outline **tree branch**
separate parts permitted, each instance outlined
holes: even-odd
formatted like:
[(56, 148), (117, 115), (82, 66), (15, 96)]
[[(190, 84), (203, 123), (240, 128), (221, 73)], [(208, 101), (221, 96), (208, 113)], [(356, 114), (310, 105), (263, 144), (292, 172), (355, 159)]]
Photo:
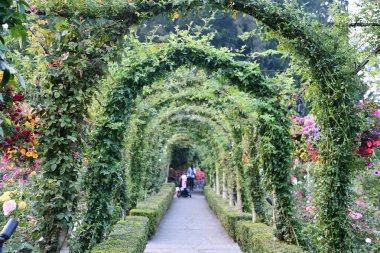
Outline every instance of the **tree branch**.
[(356, 22), (355, 23), (351, 23), (350, 22), (349, 27), (365, 27), (376, 26), (380, 26), (380, 23), (376, 23), (374, 22), (370, 23)]
[(356, 73), (357, 73), (363, 69), (368, 63), (371, 57), (380, 53), (380, 45), (378, 45), (372, 53), (365, 58), (362, 62), (356, 69)]

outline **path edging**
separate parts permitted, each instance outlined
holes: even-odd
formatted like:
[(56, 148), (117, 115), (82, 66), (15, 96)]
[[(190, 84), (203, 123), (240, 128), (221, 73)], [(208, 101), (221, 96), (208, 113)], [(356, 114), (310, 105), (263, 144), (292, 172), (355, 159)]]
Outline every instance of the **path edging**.
[(175, 185), (171, 183), (164, 183), (159, 193), (156, 194), (149, 197), (145, 200), (138, 203), (135, 209), (132, 209), (129, 214), (131, 216), (143, 216), (149, 218), (149, 232), (148, 236), (149, 238), (154, 234), (157, 229), (159, 223), (169, 207), (172, 201), (175, 190)]
[(273, 236), (273, 229), (270, 227), (262, 223), (252, 223), (252, 218), (251, 214), (245, 213), (239, 213), (236, 207), (230, 205), (220, 196), (215, 193), (214, 190), (209, 187), (204, 187), (204, 194), (210, 206), (232, 239), (234, 239), (239, 245), (242, 251), (246, 253), (254, 252), (269, 253), (303, 253), (302, 248), (294, 245), (290, 245), (279, 241)]
[(113, 231), (109, 236), (107, 240), (99, 244), (92, 249), (90, 253), (142, 253), (144, 250), (148, 240), (149, 222), (148, 218), (144, 217), (134, 216), (129, 216), (124, 220), (120, 221), (114, 226)]
[(172, 201), (175, 189), (175, 184), (163, 184), (163, 185), (159, 193), (150, 196), (145, 200), (138, 203), (135, 209), (131, 210), (128, 217), (124, 220), (118, 222), (114, 227), (112, 232), (107, 240), (99, 244), (92, 249), (90, 253), (143, 253), (147, 244), (149, 238), (154, 234), (161, 219), (164, 215), (169, 207)]

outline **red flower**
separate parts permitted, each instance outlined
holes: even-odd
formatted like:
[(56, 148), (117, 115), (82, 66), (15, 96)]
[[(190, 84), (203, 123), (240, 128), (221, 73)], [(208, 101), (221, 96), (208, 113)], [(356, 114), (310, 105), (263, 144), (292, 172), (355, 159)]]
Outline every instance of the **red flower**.
[(8, 145), (12, 144), (12, 140), (11, 139), (7, 137), (6, 139), (5, 137), (5, 141), (7, 145)]
[(25, 98), (23, 94), (19, 93), (20, 94), (17, 94), (13, 96), (13, 102), (20, 102), (24, 101)]
[(31, 131), (32, 130), (23, 130), (22, 132), (22, 136), (23, 135), (25, 136), (30, 135)]
[(373, 143), (371, 141), (367, 141), (367, 145), (369, 148), (372, 147)]

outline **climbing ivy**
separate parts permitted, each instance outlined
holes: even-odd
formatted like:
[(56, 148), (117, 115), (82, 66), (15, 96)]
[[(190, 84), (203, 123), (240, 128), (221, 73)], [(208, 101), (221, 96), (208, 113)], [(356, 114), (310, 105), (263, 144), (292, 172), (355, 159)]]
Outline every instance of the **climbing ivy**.
[[(72, 1), (55, 0), (51, 1), (38, 1), (37, 7), (47, 11), (48, 21), (52, 24), (46, 45), (42, 42), (46, 56), (41, 63), (49, 66), (44, 87), (44, 114), (48, 120), (43, 142), (47, 144), (44, 151), (46, 161), (38, 195), (41, 202), (40, 215), (45, 218), (42, 227), (45, 251), (55, 252), (59, 249), (57, 242), (58, 235), (65, 236), (73, 226), (73, 218), (76, 208), (78, 190), (77, 177), (82, 164), (73, 157), (74, 152), (82, 152), (83, 127), (88, 107), (110, 60), (118, 59), (123, 43), (124, 32), (132, 25), (150, 16), (165, 12), (183, 11), (203, 4), (208, 4), (217, 8), (239, 11), (249, 14), (261, 21), (269, 28), (277, 32), (276, 36), (286, 39), (288, 47), (305, 65), (313, 81), (307, 90), (312, 100), (312, 106), (323, 136), (320, 142), (320, 166), (318, 170), (318, 184), (319, 192), (316, 203), (319, 207), (317, 224), (323, 252), (345, 252), (348, 228), (347, 219), (351, 176), (354, 170), (353, 140), (357, 129), (354, 106), (356, 94), (362, 89), (360, 80), (356, 76), (354, 53), (345, 37), (335, 34), (333, 28), (325, 27), (318, 23), (311, 23), (304, 14), (289, 6), (282, 6), (267, 0), (246, 1), (242, 0), (172, 1), (168, 0), (156, 1)], [(87, 208), (93, 212), (86, 215), (84, 224), (88, 232), (81, 236), (85, 244), (94, 243), (100, 240), (104, 231), (109, 228), (112, 212), (108, 199), (123, 172), (119, 165), (122, 147), (119, 132), (126, 132), (123, 127), (124, 115), (129, 115), (133, 100), (145, 85), (182, 65), (194, 64), (211, 71), (221, 70), (223, 76), (241, 89), (269, 99), (275, 98), (275, 92), (268, 88), (255, 65), (234, 61), (228, 55), (202, 45), (195, 46), (188, 42), (188, 45), (180, 44), (167, 48), (140, 64), (129, 65), (125, 77), (111, 94), (105, 110), (106, 117), (98, 122), (98, 129), (94, 139), (94, 150), (91, 154), (87, 186), (89, 192)], [(279, 107), (278, 99), (269, 100), (270, 108), (259, 108), (259, 122), (263, 127), (257, 132), (260, 137), (257, 148), (260, 163), (265, 169), (265, 175), (276, 198), (278, 238), (294, 240), (290, 186), (287, 180), (289, 151), (289, 141), (283, 138), (288, 134), (284, 108)]]
[[(185, 44), (182, 37), (179, 42), (175, 41), (168, 46), (161, 49), (155, 54), (146, 56), (141, 60), (136, 59), (130, 61), (117, 84), (109, 96), (109, 101), (105, 111), (105, 120), (100, 121), (100, 126), (97, 132), (95, 143), (110, 143), (105, 149), (103, 144), (101, 152), (97, 151), (93, 152), (99, 160), (93, 163), (90, 168), (91, 173), (87, 177), (91, 191), (88, 206), (91, 207), (85, 219), (85, 229), (80, 238), (81, 242), (93, 243), (101, 239), (102, 230), (110, 226), (105, 223), (99, 226), (99, 221), (105, 222), (110, 220), (112, 213), (110, 208), (105, 208), (112, 189), (108, 176), (98, 177), (96, 171), (104, 171), (105, 163), (109, 167), (114, 167), (115, 174), (110, 173), (113, 179), (120, 173), (116, 168), (121, 156), (121, 142), (119, 138), (110, 138), (117, 132), (125, 132), (123, 123), (131, 105), (129, 101), (133, 99), (142, 87), (164, 77), (167, 73), (185, 65), (195, 65), (208, 71), (216, 71), (232, 84), (236, 85), (241, 89), (250, 92), (261, 99), (274, 94), (272, 88), (264, 83), (256, 64), (234, 61), (233, 55), (206, 45), (200, 42), (190, 40)], [(295, 237), (293, 225), (294, 221), (290, 221), (292, 216), (286, 214), (292, 209), (290, 188), (281, 189), (286, 196), (286, 202), (281, 202), (282, 197), (279, 193), (278, 200), (281, 207), (281, 212), (278, 217), (285, 215), (286, 222), (279, 223), (278, 227), (282, 238), (289, 232), (291, 238)], [(100, 219), (92, 210), (100, 210), (99, 206), (111, 211), (107, 214), (102, 213)], [(92, 189), (95, 185), (109, 185), (100, 193)], [(280, 119), (282, 124), (286, 115), (279, 115), (277, 111), (277, 117), (269, 123), (276, 126), (275, 120)], [(266, 111), (271, 108), (268, 103), (262, 107), (263, 116), (273, 111)], [(268, 180), (276, 177), (276, 171), (268, 171)], [(284, 176), (288, 170), (287, 164), (281, 166)], [(281, 157), (281, 155), (288, 155), (285, 151), (279, 155), (281, 160), (289, 159), (289, 156)], [(282, 177), (275, 182), (286, 182), (287, 178)], [(266, 139), (270, 147), (274, 146), (270, 139)], [(277, 146), (282, 142), (277, 139)], [(96, 176), (95, 181), (91, 181), (93, 176)], [(134, 92), (129, 88), (134, 86)], [(284, 149), (286, 144), (279, 147)], [(105, 179), (105, 183), (98, 182)], [(85, 248), (89, 244), (83, 243)], [(92, 233), (91, 237), (85, 234)], [(90, 241), (88, 238), (97, 238)], [(272, 190), (277, 192), (280, 188)], [(285, 136), (282, 132), (281, 139)], [(281, 227), (287, 226), (288, 230)], [(279, 161), (275, 168), (278, 168)], [(268, 153), (266, 149), (262, 151)], [(269, 182), (268, 187), (272, 187)], [(264, 125), (268, 123), (263, 121)]]

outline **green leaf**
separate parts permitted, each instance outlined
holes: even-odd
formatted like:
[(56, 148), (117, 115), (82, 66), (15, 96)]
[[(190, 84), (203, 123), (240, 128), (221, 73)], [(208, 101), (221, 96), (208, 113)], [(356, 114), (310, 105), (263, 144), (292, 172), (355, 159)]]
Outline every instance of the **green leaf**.
[(21, 75), (17, 72), (15, 73), (16, 77), (17, 75), (18, 81), (22, 87), (22, 88), (26, 89), (26, 85), (24, 80)]
[(10, 119), (8, 118), (3, 118), (5, 124), (9, 126), (13, 124), (12, 123)]
[(78, 141), (77, 140), (77, 138), (73, 136), (67, 136), (68, 139), (74, 142)]

